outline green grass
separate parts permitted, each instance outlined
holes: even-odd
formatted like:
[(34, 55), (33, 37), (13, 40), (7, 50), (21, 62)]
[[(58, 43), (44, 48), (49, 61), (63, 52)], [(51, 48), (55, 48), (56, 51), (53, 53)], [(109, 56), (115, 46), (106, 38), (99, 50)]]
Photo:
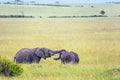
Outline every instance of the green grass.
[(38, 64), (21, 64), (24, 69), (24, 73), (20, 76), (11, 78), (9, 77), (0, 76), (0, 80), (52, 80), (102, 80), (119, 80), (120, 78), (120, 61), (119, 63), (120, 55), (120, 37), (119, 39), (120, 31), (120, 19), (118, 18), (87, 18), (85, 19), (0, 19), (0, 56), (5, 57), (13, 61), (13, 58), (17, 51), (22, 48), (46, 47), (55, 50), (65, 49), (69, 51), (73, 51), (77, 52), (80, 58), (80, 63), (77, 65), (64, 65), (59, 61), (54, 61), (53, 58), (59, 56), (57, 55), (56, 55), (51, 58), (46, 59), (48, 60), (41, 59), (40, 63)]
[[(77, 4), (66, 4), (72, 6), (70, 7), (63, 7), (47, 6), (43, 6), (27, 5), (10, 5), (0, 4), (0, 15), (21, 15), (23, 11), (24, 13), (24, 15), (31, 15), (36, 17), (36, 18), (40, 16), (42, 16), (44, 18), (51, 16), (86, 16), (95, 15), (99, 15), (101, 10), (103, 10), (107, 13), (104, 14), (111, 17), (112, 16), (116, 16), (120, 15), (120, 5), (118, 4), (103, 3), (99, 3), (91, 4), (93, 3), (86, 4), (88, 3), (84, 4), (86, 3), (81, 3)], [(82, 7), (75, 7), (77, 6), (84, 6)], [(91, 6), (94, 6), (94, 8), (91, 8)]]

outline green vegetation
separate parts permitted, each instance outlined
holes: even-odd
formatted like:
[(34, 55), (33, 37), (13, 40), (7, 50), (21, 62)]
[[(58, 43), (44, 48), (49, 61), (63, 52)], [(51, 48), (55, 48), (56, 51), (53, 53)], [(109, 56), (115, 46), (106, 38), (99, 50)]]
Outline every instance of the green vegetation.
[(101, 15), (104, 15), (105, 13), (104, 9), (103, 11), (102, 9), (100, 12)]
[(20, 65), (14, 63), (4, 58), (1, 58), (0, 56), (0, 74), (2, 74), (6, 76), (17, 76), (22, 74), (23, 72), (23, 70)]
[(69, 65), (71, 64), (65, 65), (61, 64), (61, 63), (62, 62), (53, 60), (54, 57), (58, 57), (58, 55), (56, 55), (50, 58), (46, 59), (47, 60), (41, 59), (41, 60), (39, 64), (22, 64), (22, 66), (24, 70), (23, 74), (21, 76), (9, 78), (9, 77), (0, 76), (0, 80), (119, 80), (120, 78), (120, 61), (119, 63), (120, 55), (120, 41), (119, 37), (120, 33), (120, 18), (112, 17), (109, 17), (105, 18), (93, 18), (65, 19), (35, 19), (37, 18), (30, 19), (14, 19), (16, 18), (10, 19), (11, 18), (4, 19), (0, 19), (0, 54), (2, 57), (6, 57), (10, 60), (13, 60), (14, 56), (19, 49), (23, 48), (46, 47), (54, 50), (65, 49), (69, 51), (74, 51), (79, 54), (80, 59), (80, 63), (77, 65)]

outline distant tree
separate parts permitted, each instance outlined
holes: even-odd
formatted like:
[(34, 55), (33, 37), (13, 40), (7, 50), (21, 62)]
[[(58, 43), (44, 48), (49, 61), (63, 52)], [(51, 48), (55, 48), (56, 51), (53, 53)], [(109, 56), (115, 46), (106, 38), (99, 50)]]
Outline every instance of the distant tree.
[(91, 6), (91, 8), (94, 8), (94, 6)]
[(59, 4), (61, 2), (56, 1), (55, 3)]
[(15, 0), (16, 3), (17, 1), (17, 3), (22, 1), (18, 0)]
[(82, 4), (80, 7), (84, 7)]
[(105, 13), (104, 9), (103, 11), (102, 9), (100, 12), (101, 15), (104, 15)]
[(22, 16), (24, 16), (24, 12), (22, 11), (20, 12)]
[(37, 3), (34, 1), (30, 1), (30, 3)]

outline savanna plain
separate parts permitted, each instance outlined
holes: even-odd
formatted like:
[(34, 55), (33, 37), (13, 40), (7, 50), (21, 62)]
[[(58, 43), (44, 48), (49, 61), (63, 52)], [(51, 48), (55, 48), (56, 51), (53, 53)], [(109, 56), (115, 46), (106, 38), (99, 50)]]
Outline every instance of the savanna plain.
[[(69, 51), (73, 51), (77, 53), (78, 53), (80, 60), (79, 64), (65, 64), (67, 65), (61, 64), (61, 60), (57, 61), (56, 61), (52, 59), (59, 56), (57, 55), (53, 56), (50, 58), (45, 59), (47, 60), (41, 59), (41, 60), (39, 64), (21, 64), (21, 66), (24, 70), (23, 74), (19, 76), (15, 77), (8, 77), (0, 75), (0, 80), (120, 80), (120, 19), (119, 15), (120, 11), (120, 5), (118, 4), (112, 4), (108, 3), (100, 4), (68, 4), (72, 6), (70, 7), (65, 7), (47, 6), (43, 6), (39, 5), (35, 6), (31, 5), (23, 5), (5, 4), (1, 3), (0, 6), (0, 15), (4, 16), (5, 15), (25, 15), (29, 16), (31, 15), (35, 17), (36, 18), (0, 18), (0, 56), (8, 59), (11, 61), (13, 61), (14, 56), (17, 52), (19, 50), (22, 48), (27, 48), (44, 47), (49, 48), (55, 50), (65, 49)], [(50, 16), (82, 16), (99, 15), (101, 10), (105, 10), (105, 14), (102, 15), (106, 15), (109, 17), (79, 18), (47, 18)], [(42, 18), (38, 17), (40, 16), (44, 17)]]
[(56, 61), (52, 59), (59, 56), (57, 55), (47, 59), (46, 60), (42, 59), (39, 64), (21, 64), (24, 70), (23, 74), (17, 77), (10, 77), (0, 76), (0, 80), (119, 80), (120, 78), (120, 18), (110, 17), (108, 18), (90, 18), (68, 19), (47, 19), (49, 18), (43, 19), (15, 19), (17, 18), (9, 19), (11, 18), (5, 19), (0, 19), (0, 56), (5, 57), (12, 61), (14, 56), (19, 49), (24, 48), (45, 47), (55, 50), (65, 49), (69, 51), (74, 51), (79, 54), (80, 59), (80, 63), (75, 65), (69, 64), (63, 65), (60, 61)]

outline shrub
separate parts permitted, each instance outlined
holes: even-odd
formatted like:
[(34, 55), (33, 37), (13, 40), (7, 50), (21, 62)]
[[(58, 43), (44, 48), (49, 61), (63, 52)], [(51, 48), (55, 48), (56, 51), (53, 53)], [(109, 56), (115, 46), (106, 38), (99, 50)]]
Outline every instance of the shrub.
[(22, 74), (23, 72), (23, 68), (21, 68), (21, 66), (15, 63), (8, 60), (9, 59), (1, 58), (0, 56), (0, 74), (2, 74), (6, 76), (17, 76)]
[(102, 9), (100, 12), (101, 15), (104, 15), (105, 13), (104, 9), (103, 11)]

